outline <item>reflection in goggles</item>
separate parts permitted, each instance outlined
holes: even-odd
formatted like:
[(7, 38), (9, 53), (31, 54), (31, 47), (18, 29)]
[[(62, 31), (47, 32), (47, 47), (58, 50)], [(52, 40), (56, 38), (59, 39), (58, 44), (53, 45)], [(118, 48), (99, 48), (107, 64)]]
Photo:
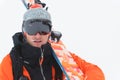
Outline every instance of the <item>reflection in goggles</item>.
[(50, 33), (48, 32), (47, 32), (41, 31), (43, 32), (39, 32), (31, 33), (27, 33), (30, 35), (36, 35), (38, 33), (41, 35), (46, 35)]

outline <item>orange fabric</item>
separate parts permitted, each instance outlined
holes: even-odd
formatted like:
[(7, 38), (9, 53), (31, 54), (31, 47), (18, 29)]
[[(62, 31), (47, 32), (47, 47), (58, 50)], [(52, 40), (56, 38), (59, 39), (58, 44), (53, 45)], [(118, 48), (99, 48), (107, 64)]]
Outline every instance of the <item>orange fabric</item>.
[(56, 54), (64, 69), (68, 75), (70, 79), (71, 80), (79, 80), (77, 79), (81, 80), (84, 80), (83, 73), (79, 67), (70, 54), (70, 53), (65, 47), (63, 43), (62, 45), (62, 41), (59, 45), (59, 43), (53, 43), (55, 42), (51, 43), (51, 45), (53, 48)]
[[(86, 77), (86, 80), (105, 80), (105, 78), (103, 72), (101, 70), (101, 68), (100, 70), (98, 66), (97, 68), (97, 66), (90, 63), (88, 63), (80, 58), (74, 54), (71, 54), (74, 59), (79, 66), (83, 72), (85, 77)], [(12, 69), (12, 64), (10, 59), (10, 55), (7, 55), (3, 60), (0, 66), (0, 80), (13, 80)], [(29, 74), (25, 68), (24, 67), (24, 71), (23, 74), (29, 78), (29, 80), (31, 79), (30, 78)], [(55, 74), (54, 71), (55, 73), (54, 69), (52, 70), (54, 74), (53, 76), (53, 78)]]
[(52, 67), (52, 71), (53, 75), (52, 76), (53, 80), (56, 80), (54, 79), (55, 75), (55, 71), (54, 67)]
[(0, 80), (13, 80), (12, 69), (12, 63), (10, 57), (10, 55), (7, 55), (3, 60), (1, 63), (0, 72)]
[[(105, 80), (104, 74), (103, 73), (101, 69), (97, 66), (93, 64), (87, 62), (79, 57), (73, 53), (71, 53), (71, 55), (75, 61), (78, 65), (80, 69), (81, 69), (84, 74), (84, 80)], [(0, 65), (0, 80), (13, 80), (12, 69), (12, 64), (9, 53), (2, 61)], [(30, 80), (30, 78), (29, 74), (25, 68), (24, 69), (23, 74), (29, 78), (29, 80)], [(52, 72), (53, 70), (53, 76), (52, 77), (56, 76), (55, 75), (55, 71), (53, 67)], [(56, 49), (57, 47), (57, 49), (59, 48), (54, 45), (54, 49)], [(59, 43), (63, 45), (63, 43), (61, 42)]]
[(87, 80), (105, 80), (105, 78), (104, 74), (100, 68), (96, 65), (89, 63), (77, 56), (73, 53), (71, 53), (71, 54), (75, 61), (79, 66), (82, 71), (83, 71), (84, 75), (84, 76), (86, 79)]
[[(79, 57), (73, 53), (70, 52), (71, 55), (74, 60), (82, 71), (84, 76), (84, 80), (105, 80), (105, 78), (104, 74), (100, 68), (98, 66), (91, 63), (89, 63)], [(62, 53), (61, 55), (58, 51), (58, 50), (62, 50), (62, 49), (66, 48), (64, 44), (63, 44), (61, 40), (59, 43), (54, 43), (53, 41), (52, 45), (55, 51), (56, 50), (57, 50), (56, 54), (58, 57), (62, 57), (60, 56), (64, 54)], [(70, 67), (68, 66), (75, 66), (73, 65), (68, 64), (70, 65), (66, 64), (68, 63), (68, 60), (67, 63), (63, 62), (62, 63), (63, 66), (66, 66), (70, 68)], [(70, 69), (69, 68), (69, 72), (71, 70), (72, 73), (75, 74), (76, 74), (73, 70), (72, 72), (73, 68), (72, 70)]]
[[(2, 63), (0, 65), (0, 80), (13, 80), (12, 69), (12, 62), (11, 61), (9, 53), (2, 61)], [(30, 77), (30, 76), (28, 72), (25, 68), (24, 66), (23, 68), (23, 72), (24, 76), (27, 76), (29, 80), (31, 80)], [(53, 66), (52, 68), (52, 74), (53, 74), (52, 76), (54, 79), (55, 75), (55, 70)], [(54, 80), (53, 78), (52, 80)]]

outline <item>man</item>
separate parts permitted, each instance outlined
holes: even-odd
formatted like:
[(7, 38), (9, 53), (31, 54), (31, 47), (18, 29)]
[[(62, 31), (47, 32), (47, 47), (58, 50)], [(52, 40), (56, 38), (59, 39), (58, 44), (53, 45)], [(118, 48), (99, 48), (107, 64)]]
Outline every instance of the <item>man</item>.
[[(22, 33), (20, 32), (15, 34), (13, 37), (14, 46), (11, 51), (2, 61), (0, 67), (0, 80), (66, 80), (66, 72), (69, 78), (70, 76), (70, 80), (105, 80), (104, 75), (101, 69), (95, 65), (87, 62), (76, 55), (72, 53), (69, 54), (69, 56), (63, 59), (62, 59), (62, 63), (58, 62), (54, 54), (54, 52), (60, 56), (56, 56), (60, 59), (67, 55), (68, 51), (66, 54), (66, 51), (60, 46), (65, 46), (60, 42), (62, 41), (58, 41), (58, 43), (56, 43), (49, 41), (50, 35), (51, 37), (52, 28), (52, 24), (50, 14), (45, 10), (41, 8), (35, 8), (27, 11), (24, 15), (22, 29)], [(63, 52), (64, 56), (62, 57), (61, 56)], [(75, 64), (73, 65), (72, 66), (72, 61)], [(74, 68), (74, 69), (71, 68), (75, 67)]]

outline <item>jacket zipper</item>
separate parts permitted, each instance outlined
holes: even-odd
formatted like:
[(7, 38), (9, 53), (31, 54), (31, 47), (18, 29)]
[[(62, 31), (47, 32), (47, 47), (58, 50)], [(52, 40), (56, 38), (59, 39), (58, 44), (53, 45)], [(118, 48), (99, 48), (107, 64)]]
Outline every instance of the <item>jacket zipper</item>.
[(43, 52), (40, 47), (41, 52), (41, 56), (39, 60), (40, 65), (40, 69), (43, 79), (43, 80), (47, 80), (46, 79), (44, 75), (42, 65), (43, 59), (44, 57)]

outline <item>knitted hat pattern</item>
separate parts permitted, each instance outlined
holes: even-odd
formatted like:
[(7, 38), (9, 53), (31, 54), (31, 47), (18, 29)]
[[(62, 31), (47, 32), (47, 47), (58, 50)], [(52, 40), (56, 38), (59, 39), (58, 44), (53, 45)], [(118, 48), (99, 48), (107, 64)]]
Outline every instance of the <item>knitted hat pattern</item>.
[(51, 21), (51, 17), (48, 11), (47, 11), (42, 8), (32, 8), (34, 9), (30, 9), (26, 12), (25, 13), (23, 17), (23, 19), (24, 21), (36, 19), (47, 20)]

